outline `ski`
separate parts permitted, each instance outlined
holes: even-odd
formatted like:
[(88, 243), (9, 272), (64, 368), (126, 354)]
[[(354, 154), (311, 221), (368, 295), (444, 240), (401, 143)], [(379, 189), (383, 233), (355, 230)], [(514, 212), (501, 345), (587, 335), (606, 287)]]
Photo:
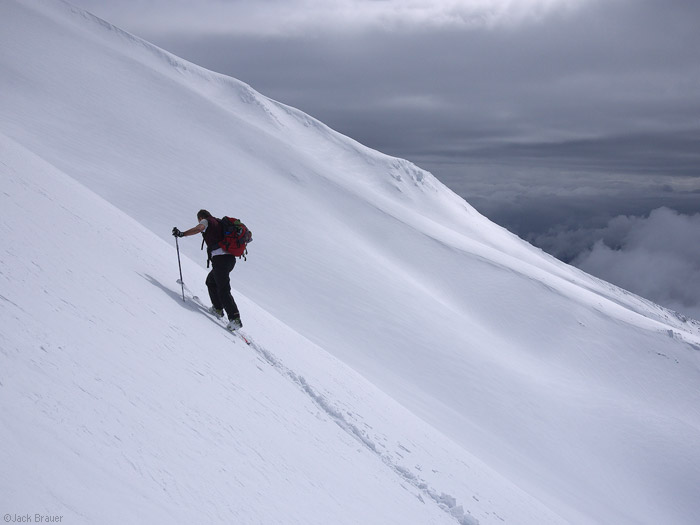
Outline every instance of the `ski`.
[(197, 308), (207, 315), (218, 321), (216, 322), (229, 333), (235, 335), (245, 343), (250, 346), (252, 345), (252, 339), (240, 330), (231, 330), (221, 324), (223, 317), (219, 317), (209, 310), (199, 298), (198, 296), (194, 295), (184, 282), (179, 279), (178, 278), (177, 283), (182, 285), (183, 293), (186, 293), (188, 299), (197, 306)]

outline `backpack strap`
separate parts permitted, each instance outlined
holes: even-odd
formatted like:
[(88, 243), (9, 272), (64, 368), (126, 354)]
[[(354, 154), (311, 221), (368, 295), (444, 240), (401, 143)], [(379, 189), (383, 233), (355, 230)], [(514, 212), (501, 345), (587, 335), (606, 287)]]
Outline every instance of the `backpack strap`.
[[(207, 261), (207, 268), (211, 267), (210, 266), (211, 258), (211, 251), (209, 247), (207, 247), (207, 256), (208, 254)], [(205, 241), (204, 236), (203, 237), (202, 242), (200, 250), (202, 250), (204, 249)], [(203, 232), (202, 234), (203, 236), (205, 234)]]
[(207, 229), (202, 232), (202, 243), (201, 250), (203, 250), (206, 241), (207, 249), (207, 268), (209, 268), (212, 256), (212, 251), (217, 247), (213, 244), (216, 244), (221, 236), (221, 223), (219, 219), (212, 216), (212, 217), (207, 218)]

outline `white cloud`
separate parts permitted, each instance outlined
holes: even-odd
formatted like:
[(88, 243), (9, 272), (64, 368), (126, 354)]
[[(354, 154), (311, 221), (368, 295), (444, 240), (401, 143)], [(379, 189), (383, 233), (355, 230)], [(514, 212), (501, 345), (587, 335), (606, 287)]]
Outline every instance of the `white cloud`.
[(574, 264), (585, 271), (695, 319), (700, 319), (700, 214), (684, 215), (667, 208), (657, 208), (647, 217), (618, 216), (610, 221), (607, 228), (602, 231), (605, 240), (601, 239), (591, 249), (580, 256)]
[(81, 6), (118, 24), (122, 24), (135, 31), (188, 34), (226, 34), (267, 36), (334, 32), (354, 32), (381, 28), (391, 30), (415, 29), (491, 27), (539, 20), (552, 12), (570, 9), (590, 0), (284, 0), (202, 0), (196, 3), (182, 0), (124, 0), (106, 3), (99, 0), (74, 0)]

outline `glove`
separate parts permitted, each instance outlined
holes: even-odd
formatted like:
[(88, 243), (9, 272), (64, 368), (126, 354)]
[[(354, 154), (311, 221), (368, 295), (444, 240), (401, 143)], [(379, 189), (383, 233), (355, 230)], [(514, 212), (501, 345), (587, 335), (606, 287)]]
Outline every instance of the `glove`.
[(183, 237), (184, 235), (184, 233), (180, 231), (177, 227), (174, 227), (172, 231), (172, 235), (176, 237)]

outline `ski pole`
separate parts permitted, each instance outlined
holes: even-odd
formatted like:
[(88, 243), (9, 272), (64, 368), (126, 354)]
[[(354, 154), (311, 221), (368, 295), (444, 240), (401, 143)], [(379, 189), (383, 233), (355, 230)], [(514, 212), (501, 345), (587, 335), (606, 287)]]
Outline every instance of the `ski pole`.
[(177, 252), (178, 262), (180, 277), (180, 281), (182, 288), (182, 296), (183, 302), (185, 302), (184, 285), (184, 281), (183, 281), (181, 265), (179, 249), (178, 237), (177, 236), (175, 237), (176, 241), (176, 248)]

